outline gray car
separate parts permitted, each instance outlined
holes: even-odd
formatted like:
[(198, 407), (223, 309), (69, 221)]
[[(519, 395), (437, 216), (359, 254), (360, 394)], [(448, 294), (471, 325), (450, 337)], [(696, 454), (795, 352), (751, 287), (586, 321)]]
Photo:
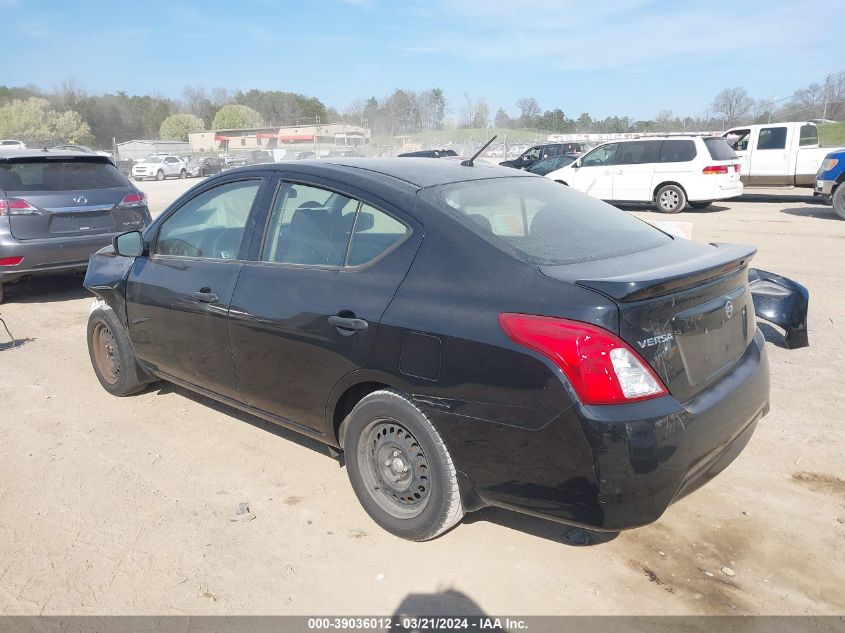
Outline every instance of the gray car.
[(0, 152), (0, 302), (2, 302), (4, 285), (32, 275), (85, 270), (91, 254), (109, 243), (115, 235), (146, 227), (151, 221), (145, 194), (132, 185), (115, 167), (107, 157), (70, 151), (40, 150), (15, 150)]

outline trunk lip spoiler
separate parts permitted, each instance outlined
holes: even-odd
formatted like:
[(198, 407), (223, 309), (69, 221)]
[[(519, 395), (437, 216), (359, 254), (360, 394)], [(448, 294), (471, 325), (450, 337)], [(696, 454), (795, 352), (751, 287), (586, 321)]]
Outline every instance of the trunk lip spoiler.
[(595, 276), (588, 276), (590, 272), (587, 264), (551, 266), (545, 265), (539, 266), (542, 273), (553, 278), (572, 283), (598, 292), (618, 302), (630, 302), (657, 297), (687, 289), (746, 267), (757, 251), (755, 246), (720, 243), (712, 243), (708, 245), (687, 242), (687, 244), (658, 253), (654, 250), (638, 253), (633, 260), (631, 255), (622, 256), (605, 260)]

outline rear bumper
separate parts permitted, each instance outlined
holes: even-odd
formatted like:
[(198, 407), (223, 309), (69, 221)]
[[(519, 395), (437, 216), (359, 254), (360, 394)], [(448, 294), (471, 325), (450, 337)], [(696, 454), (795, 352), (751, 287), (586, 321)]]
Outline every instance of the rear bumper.
[(684, 405), (670, 396), (626, 405), (588, 407), (577, 405), (541, 429), (533, 431), (498, 425), (432, 410), (427, 412), (447, 442), (466, 489), (472, 489), (484, 503), (596, 530), (615, 531), (644, 525), (657, 520), (671, 503), (706, 483), (731, 463), (747, 444), (759, 419), (767, 413), (769, 405), (769, 368), (762, 335), (759, 330), (740, 363), (716, 385)]
[(743, 195), (744, 187), (740, 180), (733, 181), (727, 180), (719, 176), (701, 176), (694, 186), (690, 186), (687, 192), (688, 200), (692, 202), (702, 201), (721, 200), (737, 197)]
[(87, 267), (90, 256), (99, 249), (111, 243), (114, 234), (101, 234), (94, 236), (71, 237), (18, 241), (12, 239), (7, 235), (0, 235), (0, 257), (23, 257), (23, 261), (18, 266), (0, 267), (0, 283), (11, 282), (26, 276), (83, 270)]

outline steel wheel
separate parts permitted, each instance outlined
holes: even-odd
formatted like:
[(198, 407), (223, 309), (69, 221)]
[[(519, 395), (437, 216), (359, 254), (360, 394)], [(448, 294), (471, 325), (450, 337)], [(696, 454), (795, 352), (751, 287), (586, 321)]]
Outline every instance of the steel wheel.
[(402, 425), (392, 420), (373, 420), (360, 436), (358, 447), (358, 460), (362, 467), (363, 480), (369, 493), (380, 507), (394, 517), (405, 519), (416, 517), (424, 511), (429, 499), (429, 463), (424, 451), (413, 434)]
[(100, 322), (95, 325), (93, 336), (93, 348), (95, 360), (100, 375), (110, 384), (115, 385), (120, 379), (120, 362), (117, 351), (117, 345), (114, 336), (108, 326), (104, 322)]

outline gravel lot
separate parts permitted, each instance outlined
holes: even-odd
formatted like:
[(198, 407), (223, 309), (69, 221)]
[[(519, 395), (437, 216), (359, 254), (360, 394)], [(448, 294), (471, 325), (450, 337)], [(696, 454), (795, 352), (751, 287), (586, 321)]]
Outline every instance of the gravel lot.
[[(373, 524), (359, 506), (344, 472), (318, 444), (165, 383), (134, 397), (117, 400), (100, 388), (90, 367), (83, 333), (91, 300), (75, 276), (28, 282), (10, 288), (0, 312), (21, 345), (10, 349), (0, 328), (0, 610), (5, 614), (390, 614), (398, 611), (513, 614), (828, 614), (845, 612), (845, 498), (842, 376), (845, 372), (845, 223), (801, 191), (762, 191), (703, 212), (683, 213), (671, 219), (694, 222), (694, 239), (754, 243), (760, 248), (754, 265), (795, 278), (811, 289), (809, 349), (787, 351), (773, 328), (766, 328), (772, 368), (771, 409), (740, 459), (709, 485), (670, 508), (658, 523), (590, 547), (572, 547), (564, 541), (565, 526), (490, 508), (468, 516), (457, 528), (432, 543), (414, 544), (392, 537)], [(196, 180), (143, 183), (155, 214)], [(233, 521), (239, 502), (249, 502), (256, 520)], [(634, 210), (648, 219), (663, 219), (656, 212)]]

